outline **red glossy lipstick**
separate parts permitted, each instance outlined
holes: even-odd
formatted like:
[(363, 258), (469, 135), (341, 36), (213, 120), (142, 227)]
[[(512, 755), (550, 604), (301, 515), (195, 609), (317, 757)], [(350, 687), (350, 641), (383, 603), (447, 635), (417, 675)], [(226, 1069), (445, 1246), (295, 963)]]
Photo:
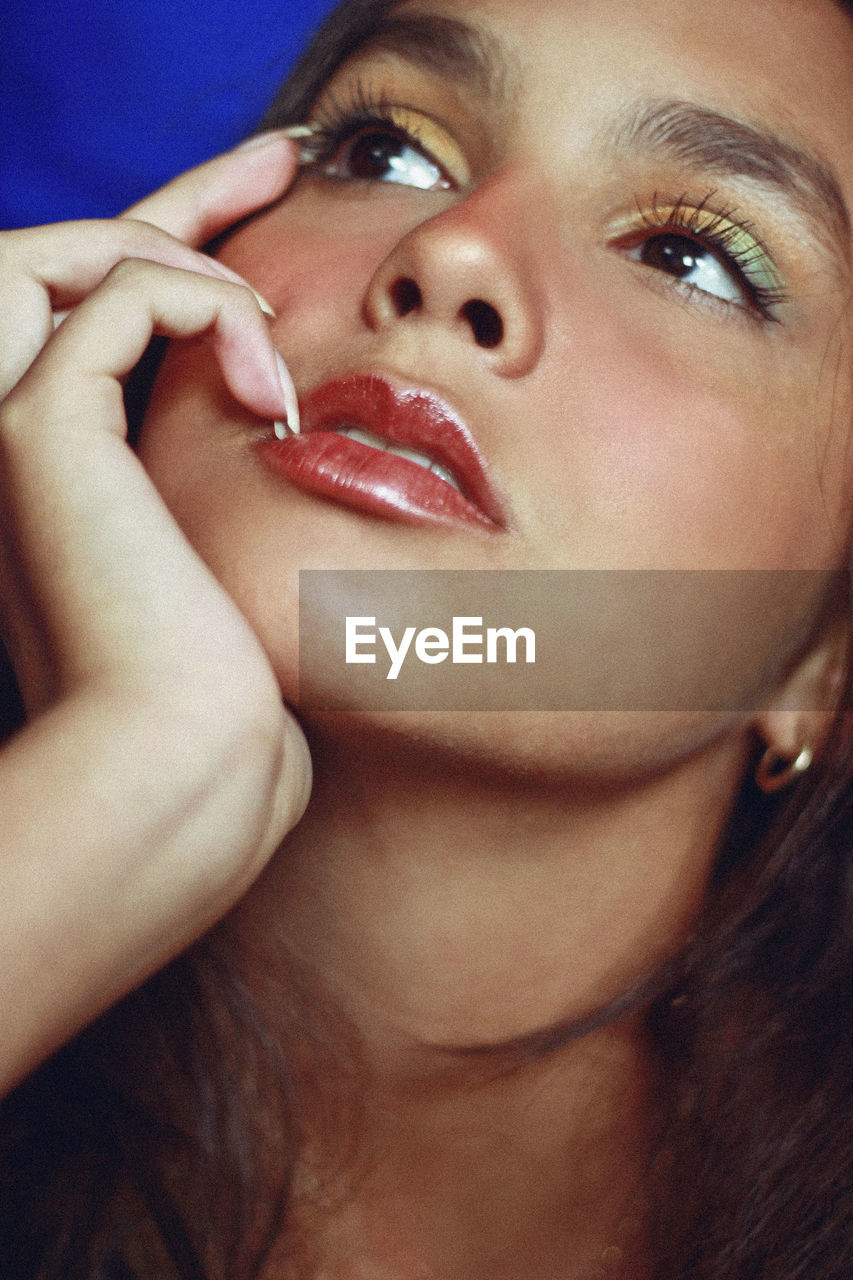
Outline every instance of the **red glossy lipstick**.
[[(507, 527), (501, 505), (489, 482), (484, 461), (466, 425), (436, 393), (393, 385), (383, 378), (368, 374), (352, 374), (330, 381), (313, 390), (301, 404), (302, 434), (282, 440), (267, 437), (257, 444), (259, 456), (270, 469), (300, 489), (364, 513), (400, 523), (450, 528), (466, 525), (496, 532)], [(357, 438), (365, 433), (388, 446), (418, 453), (425, 465)], [(452, 478), (457, 486), (427, 468), (429, 463)]]

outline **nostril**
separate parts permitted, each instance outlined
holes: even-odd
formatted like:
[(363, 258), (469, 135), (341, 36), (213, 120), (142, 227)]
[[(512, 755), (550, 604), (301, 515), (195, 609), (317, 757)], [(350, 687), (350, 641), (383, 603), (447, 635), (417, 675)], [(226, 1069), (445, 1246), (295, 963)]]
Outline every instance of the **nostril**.
[(460, 314), (470, 326), (475, 340), (478, 346), (489, 349), (496, 347), (502, 342), (504, 334), (504, 324), (498, 312), (491, 304), (479, 299), (473, 299), (465, 304), (461, 309)]
[(391, 299), (398, 316), (403, 317), (418, 309), (422, 306), (423, 300), (420, 288), (413, 279), (406, 277), (401, 277), (391, 285), (390, 293)]

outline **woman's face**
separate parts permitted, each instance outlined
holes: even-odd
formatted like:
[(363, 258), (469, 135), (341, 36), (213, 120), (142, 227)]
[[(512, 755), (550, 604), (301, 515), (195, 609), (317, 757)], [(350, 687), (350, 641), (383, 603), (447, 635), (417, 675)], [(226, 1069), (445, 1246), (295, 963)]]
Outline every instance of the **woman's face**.
[[(414, 0), (393, 10), (380, 37), (340, 68), (310, 116), (324, 126), (321, 153), (285, 199), (230, 237), (221, 256), (269, 298), (279, 315), (272, 330), (305, 402), (308, 434), (297, 446), (257, 444), (271, 432), (228, 398), (204, 340), (172, 347), (158, 383), (140, 447), (143, 459), (189, 536), (256, 625), (287, 693), (294, 685), (296, 568), (823, 570), (843, 563), (850, 525), (851, 462), (850, 230), (845, 210), (853, 196), (853, 21), (831, 0), (712, 0), (663, 8), (655, 0)], [(730, 625), (717, 638), (735, 690), (747, 689), (779, 653), (744, 572)], [(393, 417), (392, 440), (451, 470), (470, 503), (421, 466), (376, 452), (364, 464), (364, 442), (312, 433), (356, 427), (377, 436)], [(805, 585), (784, 619), (793, 649), (815, 599)], [(673, 718), (664, 752), (690, 749), (696, 718)], [(712, 591), (695, 634), (714, 636), (719, 605)], [(686, 654), (701, 683), (707, 653)], [(424, 392), (424, 413), (411, 410), (412, 392)]]

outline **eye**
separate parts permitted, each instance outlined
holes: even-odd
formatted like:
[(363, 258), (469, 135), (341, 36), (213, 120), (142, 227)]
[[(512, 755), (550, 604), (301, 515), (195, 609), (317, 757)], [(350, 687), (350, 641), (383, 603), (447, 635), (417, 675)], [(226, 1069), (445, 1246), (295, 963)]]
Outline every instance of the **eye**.
[(743, 306), (749, 306), (752, 300), (749, 290), (736, 266), (725, 264), (718, 252), (675, 231), (651, 236), (627, 252), (628, 257), (667, 274), (699, 290), (727, 302)]
[(453, 133), (434, 116), (413, 106), (392, 103), (358, 83), (343, 102), (329, 92), (318, 106), (312, 124), (313, 136), (309, 145), (310, 161), (320, 173), (339, 180), (383, 185), (394, 184), (425, 191), (447, 191), (466, 186), (471, 176), (468, 161)]
[(638, 206), (634, 228), (615, 242), (628, 258), (672, 278), (686, 290), (695, 291), (764, 320), (777, 321), (776, 307), (786, 299), (782, 279), (768, 251), (751, 225), (734, 211), (716, 212), (709, 208), (710, 195), (696, 206), (682, 200), (660, 206), (656, 199), (647, 210)]
[(424, 190), (449, 190), (453, 185), (439, 164), (414, 140), (393, 126), (378, 124), (366, 127), (354, 137), (341, 143), (334, 155), (322, 167), (331, 176), (370, 182), (398, 184)]

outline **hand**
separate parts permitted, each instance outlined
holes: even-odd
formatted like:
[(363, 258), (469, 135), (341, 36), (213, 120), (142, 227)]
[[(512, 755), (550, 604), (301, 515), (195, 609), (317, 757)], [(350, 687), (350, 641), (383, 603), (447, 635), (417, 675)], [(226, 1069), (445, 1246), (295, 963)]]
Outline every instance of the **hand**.
[[(249, 288), (195, 248), (235, 220), (281, 195), (296, 168), (295, 148), (280, 135), (195, 169), (117, 219), (5, 233), (0, 242), (0, 385), (7, 394), (0, 411), (0, 494), (4, 515), (0, 586), (4, 633), (31, 721), (0, 753), (0, 815), (5, 835), (0, 863), (0, 986), (5, 1010), (0, 1085), (11, 1083), (66, 1037), (212, 924), (251, 883), (305, 807), (311, 774), (304, 738), (282, 703), (271, 668), (252, 630), (181, 534), (126, 441), (120, 379), (136, 364), (154, 332), (180, 339), (209, 331), (226, 386), (243, 405), (264, 418), (284, 418), (288, 401), (265, 317)], [(53, 310), (73, 310), (54, 333)]]

